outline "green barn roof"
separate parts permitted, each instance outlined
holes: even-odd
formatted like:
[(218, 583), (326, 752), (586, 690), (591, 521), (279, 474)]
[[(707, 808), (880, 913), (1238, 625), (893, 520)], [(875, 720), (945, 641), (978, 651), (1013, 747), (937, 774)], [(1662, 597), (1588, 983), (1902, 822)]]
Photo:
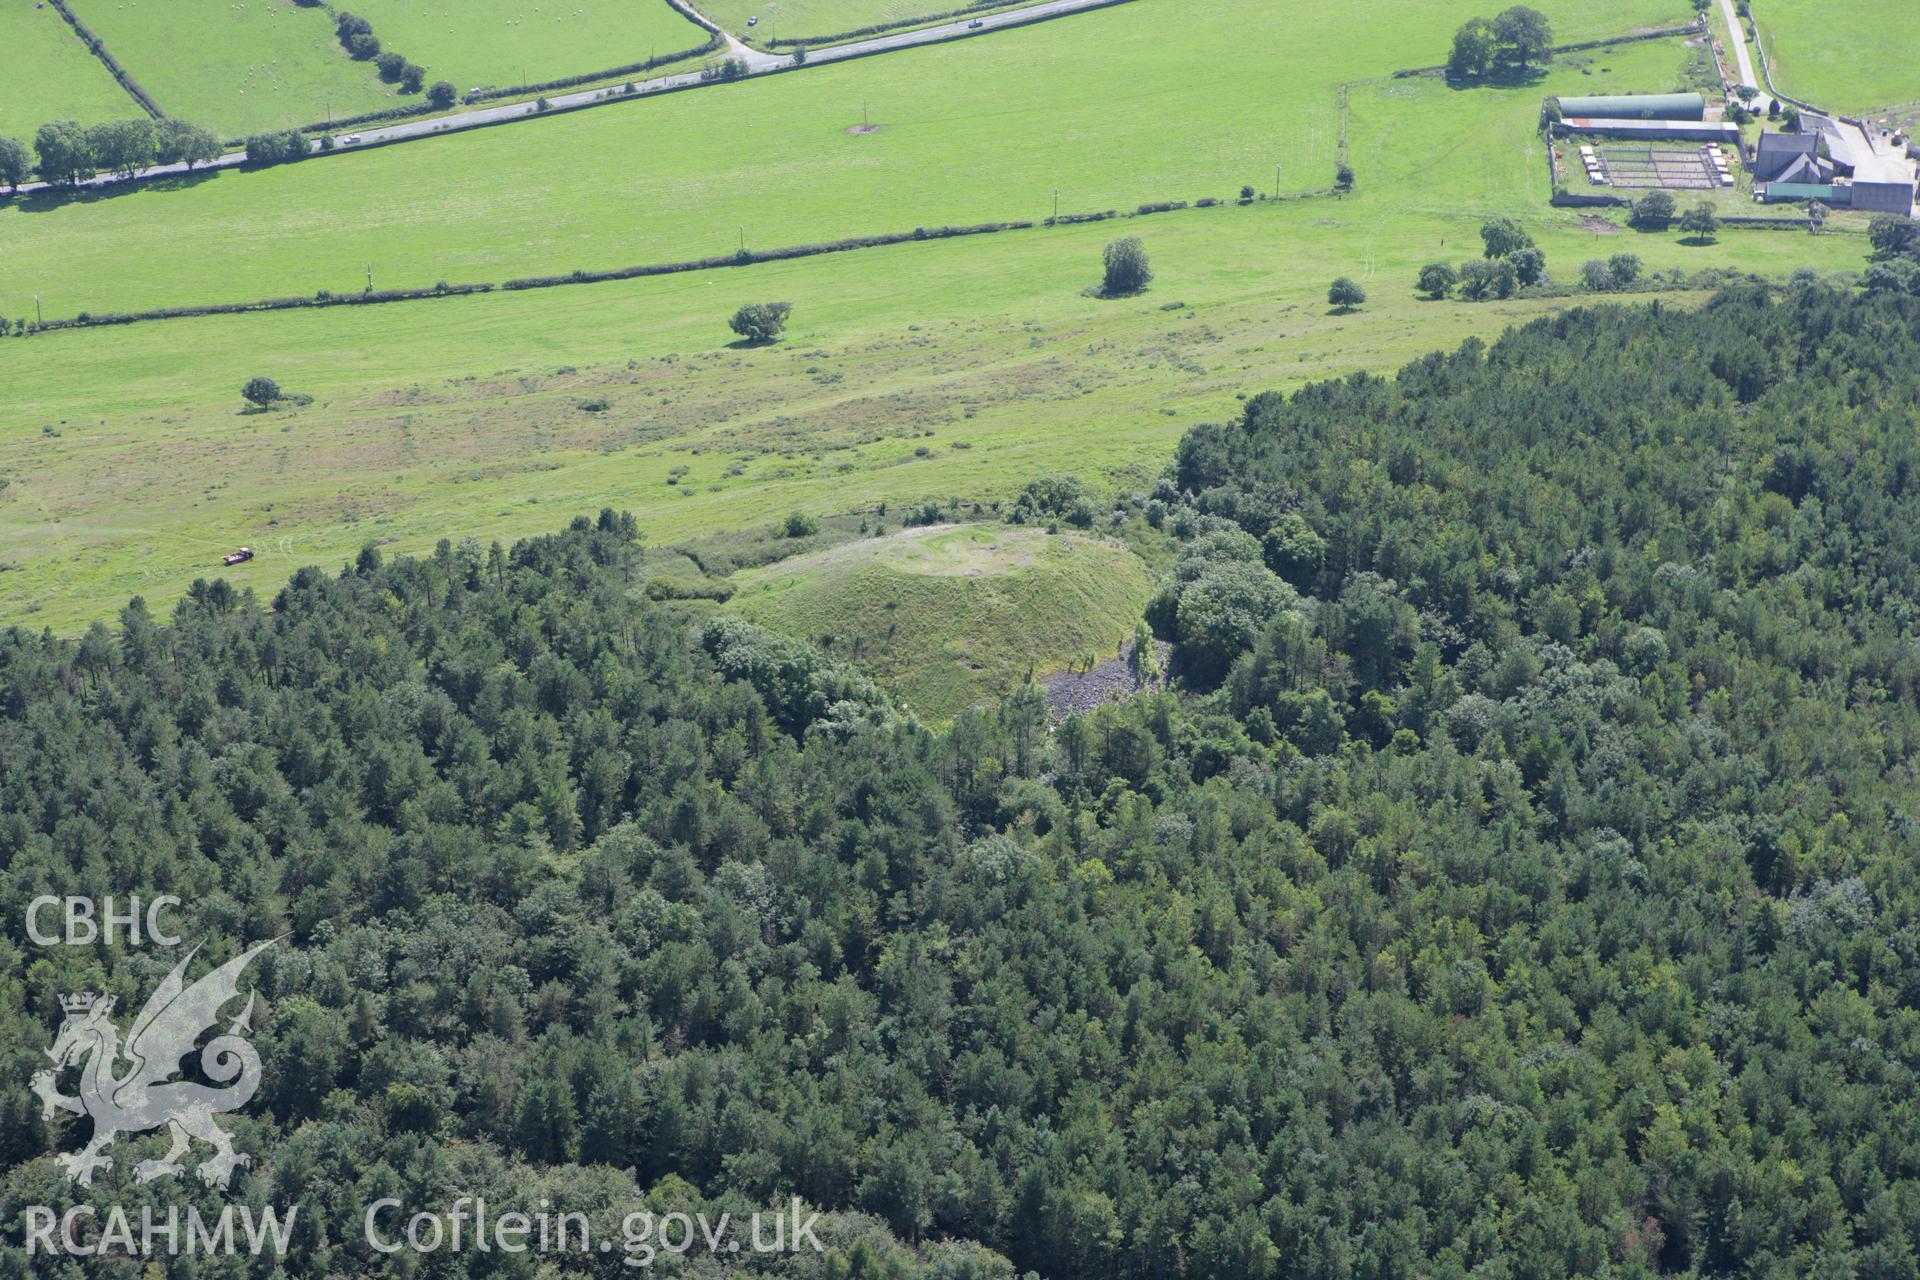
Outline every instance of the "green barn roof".
[(1765, 185), (1762, 191), (1763, 200), (1769, 202), (1802, 201), (1812, 200), (1832, 202), (1837, 198), (1834, 186), (1773, 182)]
[(1697, 92), (1660, 95), (1636, 95), (1581, 97), (1560, 97), (1559, 102), (1562, 115), (1566, 117), (1596, 117), (1622, 119), (1703, 120), (1705, 113), (1705, 98)]

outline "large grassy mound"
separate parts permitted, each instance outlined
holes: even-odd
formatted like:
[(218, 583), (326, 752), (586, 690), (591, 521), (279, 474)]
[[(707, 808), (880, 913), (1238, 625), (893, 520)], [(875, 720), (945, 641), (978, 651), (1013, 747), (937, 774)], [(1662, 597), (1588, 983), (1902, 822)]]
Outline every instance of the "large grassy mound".
[(758, 623), (807, 639), (853, 662), (923, 715), (942, 720), (1015, 686), (1029, 676), (1096, 657), (1110, 658), (1140, 617), (1151, 589), (1148, 571), (1132, 551), (1098, 538), (995, 525), (932, 526), (859, 541), (775, 565), (747, 576), (732, 606)]

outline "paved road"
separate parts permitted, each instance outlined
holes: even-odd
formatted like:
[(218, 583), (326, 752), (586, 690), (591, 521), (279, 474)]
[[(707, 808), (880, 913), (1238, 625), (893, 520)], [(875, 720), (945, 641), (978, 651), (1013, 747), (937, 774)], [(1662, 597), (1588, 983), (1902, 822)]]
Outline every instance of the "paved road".
[(726, 48), (727, 56), (741, 61), (754, 73), (769, 71), (792, 65), (792, 57), (764, 53), (745, 44), (694, 7), (690, 0), (669, 0), (670, 4), (698, 25), (719, 34)]
[(1729, 31), (1730, 41), (1737, 61), (1740, 83), (1762, 92), (1762, 88), (1756, 77), (1741, 23), (1732, 0), (1718, 0)]
[[(990, 32), (1011, 25), (1021, 25), (1114, 4), (1118, 0), (1048, 0), (998, 13), (808, 50), (804, 65), (812, 66)], [(390, 144), (586, 107), (609, 100), (609, 88), (605, 87), (547, 95), (548, 109), (543, 113), (536, 102), (519, 101), (468, 110), (451, 115), (394, 123), (334, 135), (337, 147), (352, 150), (378, 144)], [(750, 48), (722, 30), (729, 56), (741, 60), (751, 76), (791, 70), (799, 66), (792, 55), (771, 54)], [(636, 82), (631, 96), (614, 87), (612, 100), (674, 91), (703, 83), (698, 70)], [(172, 164), (148, 167), (133, 175), (139, 180), (187, 174), (187, 165)], [(240, 166), (246, 158), (243, 152), (231, 152), (198, 167), (196, 172)], [(687, 0), (672, 1), (702, 26), (719, 31), (718, 25), (700, 15)], [(104, 186), (124, 179), (104, 174), (81, 185)], [(34, 181), (18, 188), (23, 193), (44, 189), (48, 184)]]

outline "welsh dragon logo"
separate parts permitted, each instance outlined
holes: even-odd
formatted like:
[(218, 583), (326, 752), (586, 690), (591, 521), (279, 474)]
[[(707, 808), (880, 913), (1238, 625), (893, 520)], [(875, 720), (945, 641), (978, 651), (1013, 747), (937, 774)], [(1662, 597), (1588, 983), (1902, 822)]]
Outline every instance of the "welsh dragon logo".
[[(61, 998), (66, 1017), (48, 1056), (55, 1065), (32, 1076), (32, 1086), (43, 1102), (42, 1118), (53, 1118), (56, 1109), (92, 1118), (93, 1135), (82, 1152), (61, 1154), (57, 1160), (71, 1182), (88, 1187), (96, 1170), (112, 1168), (113, 1157), (101, 1154), (117, 1135), (168, 1128), (172, 1146), (160, 1159), (139, 1161), (134, 1172), (140, 1183), (178, 1174), (195, 1138), (213, 1148), (213, 1154), (195, 1170), (205, 1184), (225, 1189), (236, 1167), (250, 1164), (250, 1157), (234, 1151), (229, 1134), (216, 1124), (213, 1116), (242, 1109), (256, 1093), (261, 1077), (261, 1058), (242, 1034), (249, 1033), (254, 996), (228, 1027), (201, 1050), (200, 1063), (205, 1075), (225, 1088), (174, 1080), (182, 1060), (217, 1021), (222, 1007), (237, 997), (240, 974), (270, 942), (261, 943), (187, 986), (183, 976), (199, 947), (189, 951), (154, 992), (135, 1020), (123, 1047), (112, 1019), (113, 998), (88, 992)], [(58, 1093), (57, 1074), (83, 1057), (78, 1098)]]

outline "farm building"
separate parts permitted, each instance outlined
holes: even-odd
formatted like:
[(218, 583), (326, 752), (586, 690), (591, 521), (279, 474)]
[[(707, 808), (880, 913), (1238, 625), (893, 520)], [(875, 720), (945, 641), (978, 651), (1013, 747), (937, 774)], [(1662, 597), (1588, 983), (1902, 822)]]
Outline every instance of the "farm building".
[(1697, 92), (1659, 95), (1632, 95), (1581, 97), (1562, 97), (1558, 99), (1562, 116), (1622, 120), (1700, 121), (1705, 119), (1705, 98)]
[(1850, 202), (1851, 193), (1844, 187), (1837, 188), (1833, 185), (1776, 181), (1757, 187), (1762, 203), (1802, 203), (1816, 201), (1836, 207), (1846, 207)]
[(1915, 178), (1912, 163), (1901, 154), (1889, 152), (1876, 145), (1866, 128), (1845, 118), (1837, 120), (1822, 119), (1819, 123), (1820, 137), (1838, 176), (1851, 179), (1851, 207), (1864, 211), (1911, 216), (1914, 204)]
[(1861, 210), (1912, 216), (1916, 188), (1911, 181), (1863, 181), (1857, 178), (1850, 185), (1851, 207)]
[(1831, 174), (1818, 172), (1820, 168), (1818, 149), (1819, 137), (1817, 133), (1794, 134), (1763, 132), (1758, 141), (1753, 168), (1753, 176), (1757, 182), (1785, 182), (1822, 183)]
[(1556, 130), (1561, 133), (1588, 136), (1598, 136), (1654, 142), (1700, 141), (1739, 145), (1740, 129), (1733, 123), (1640, 118), (1570, 116), (1557, 123)]

